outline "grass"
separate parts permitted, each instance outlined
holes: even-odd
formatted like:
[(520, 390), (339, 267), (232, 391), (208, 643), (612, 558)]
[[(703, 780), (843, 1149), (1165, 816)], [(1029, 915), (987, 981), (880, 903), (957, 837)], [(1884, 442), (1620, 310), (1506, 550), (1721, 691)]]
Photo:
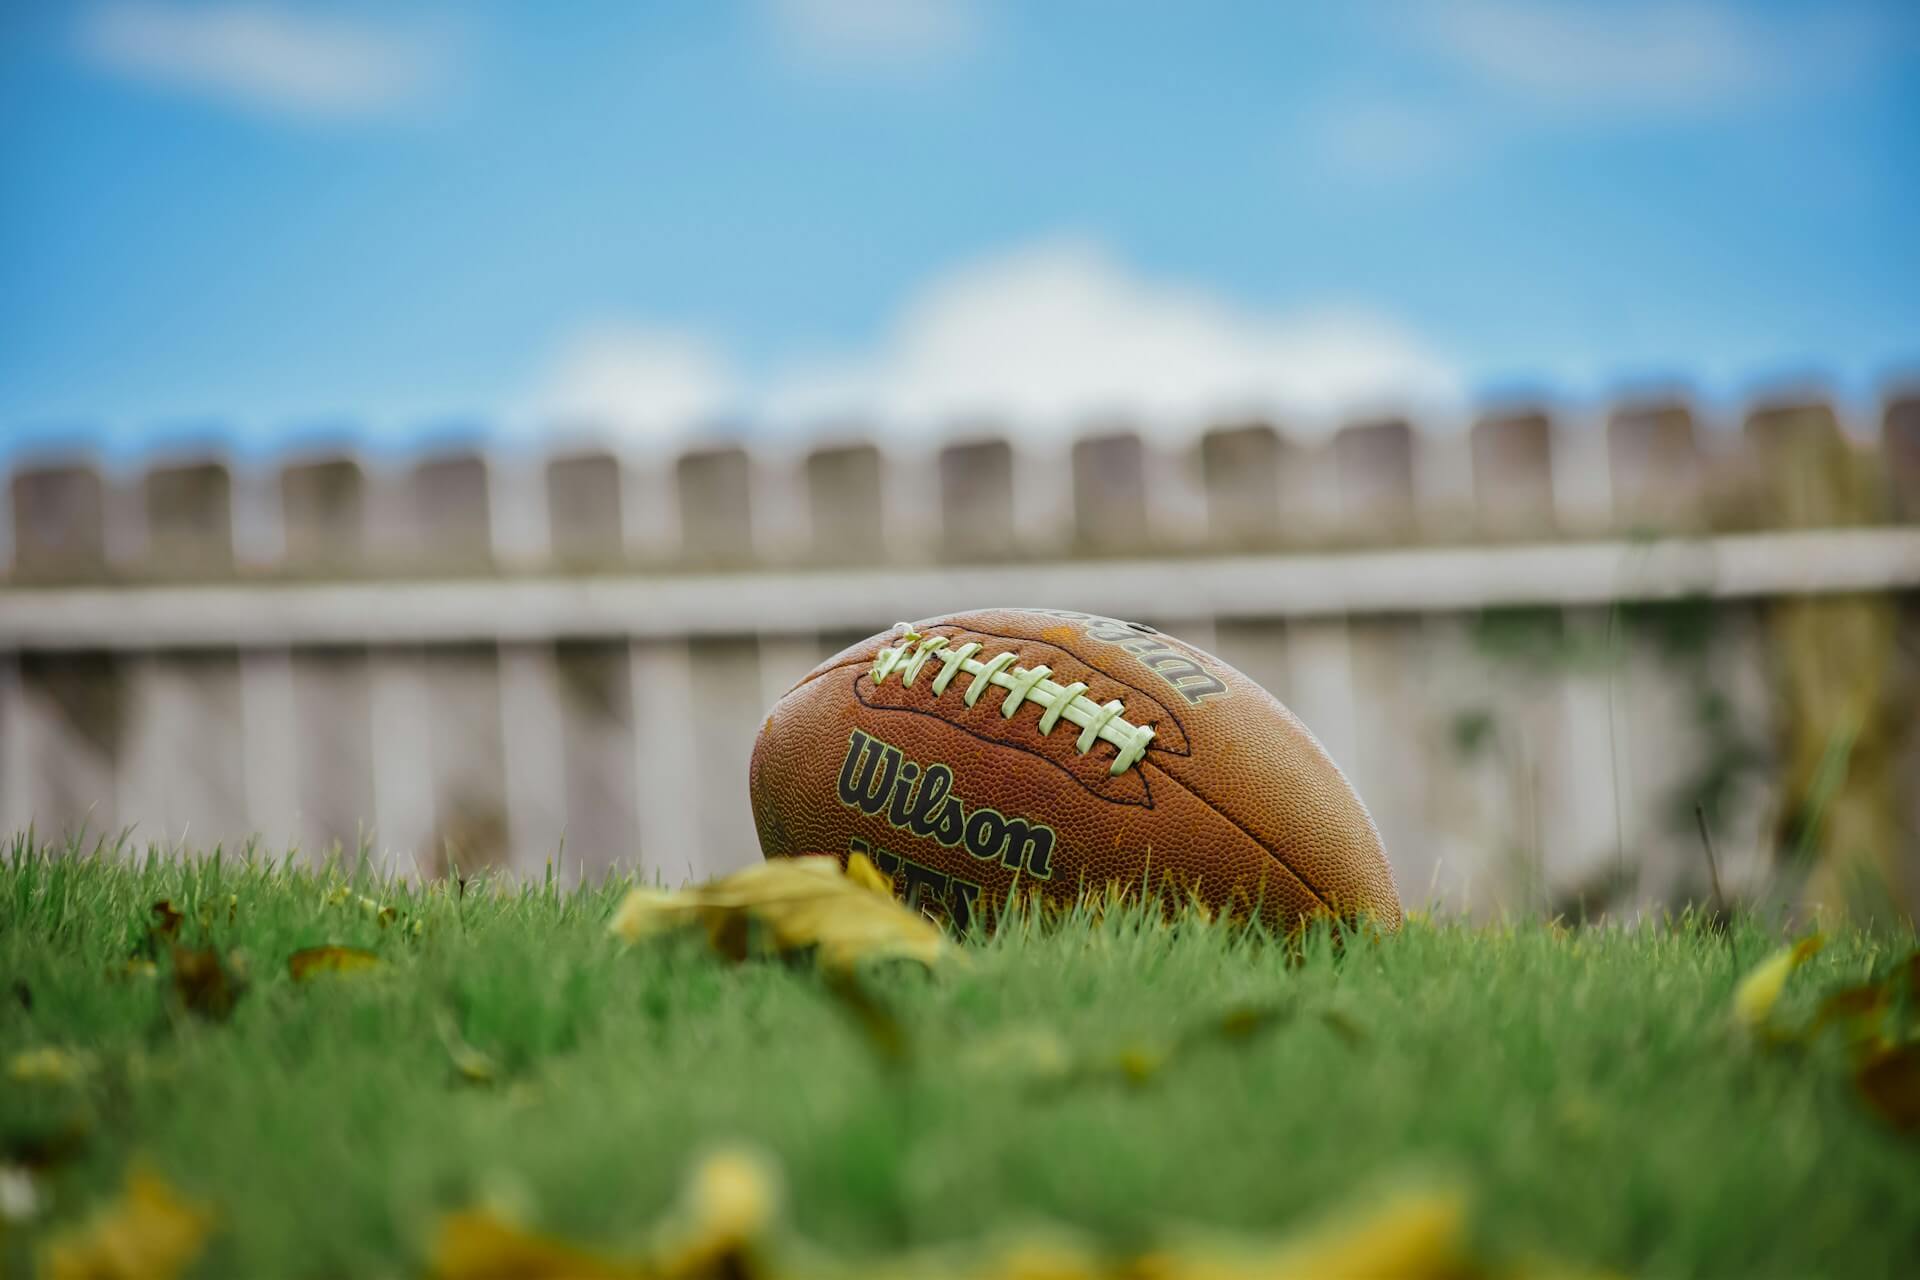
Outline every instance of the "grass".
[[(1737, 974), (1779, 944), (1779, 934), (1745, 918), (1727, 937), (1688, 920), (1627, 928), (1481, 927), (1417, 922), (1379, 945), (1311, 942), (1304, 957), (1226, 927), (1116, 917), (1010, 929), (969, 946), (969, 963), (933, 975), (897, 968), (864, 979), (900, 1021), (909, 1056), (892, 1065), (811, 969), (775, 963), (722, 964), (692, 940), (627, 950), (605, 929), (621, 888), (415, 884), (252, 861), (53, 856), (16, 841), (0, 875), (0, 1064), (34, 1048), (80, 1053), (92, 1065), (69, 1082), (0, 1079), (0, 1137), (11, 1160), (41, 1159), (42, 1214), (0, 1234), (0, 1274), (26, 1275), (38, 1242), (87, 1215), (139, 1161), (218, 1214), (219, 1230), (194, 1275), (345, 1277), (420, 1275), (437, 1215), (474, 1204), (503, 1204), (540, 1229), (593, 1248), (631, 1248), (678, 1194), (689, 1162), (719, 1139), (756, 1143), (785, 1173), (793, 1229), (819, 1246), (856, 1259), (1042, 1221), (1078, 1228), (1117, 1248), (1138, 1248), (1186, 1226), (1274, 1233), (1411, 1182), (1462, 1188), (1471, 1196), (1473, 1243), (1490, 1258), (1549, 1257), (1646, 1276), (1898, 1275), (1920, 1255), (1920, 1144), (1883, 1128), (1852, 1093), (1839, 1045), (1757, 1049), (1728, 1025)], [(162, 947), (156, 973), (126, 972), (163, 899), (183, 914), (177, 940), (233, 954), (247, 981), (225, 1022), (183, 1008)], [(1203, 1044), (1141, 1080), (1119, 1072), (1061, 1080), (1022, 1065), (1016, 1046), (1055, 1038), (1085, 1062), (1134, 1061), (1248, 1004), (1294, 1012), (1265, 1035)], [(1838, 936), (1790, 982), (1781, 1015), (1804, 1020), (1823, 990), (1862, 980), (1914, 947), (1911, 933)], [(379, 969), (294, 983), (286, 957), (316, 943), (368, 947), (385, 959)], [(450, 1044), (485, 1054), (498, 1078), (476, 1085), (456, 1070)]]

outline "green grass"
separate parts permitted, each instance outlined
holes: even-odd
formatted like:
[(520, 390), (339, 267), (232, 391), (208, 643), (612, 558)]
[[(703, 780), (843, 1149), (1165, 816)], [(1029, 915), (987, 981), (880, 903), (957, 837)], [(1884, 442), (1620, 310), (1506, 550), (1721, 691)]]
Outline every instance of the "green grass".
[[(17, 843), (0, 867), (0, 1063), (34, 1047), (86, 1051), (93, 1067), (74, 1083), (0, 1081), (0, 1139), (12, 1155), (74, 1142), (41, 1178), (46, 1212), (0, 1236), (0, 1273), (26, 1275), (36, 1241), (87, 1215), (138, 1159), (219, 1213), (219, 1232), (195, 1275), (312, 1277), (419, 1275), (436, 1215), (477, 1203), (506, 1203), (537, 1227), (591, 1247), (632, 1248), (677, 1195), (691, 1159), (718, 1140), (744, 1139), (769, 1151), (785, 1174), (796, 1233), (847, 1257), (979, 1237), (1017, 1223), (1059, 1222), (1126, 1249), (1193, 1225), (1272, 1233), (1410, 1181), (1467, 1189), (1475, 1247), (1493, 1259), (1541, 1255), (1648, 1276), (1896, 1275), (1920, 1257), (1920, 1144), (1884, 1129), (1853, 1096), (1838, 1044), (1762, 1052), (1728, 1025), (1736, 974), (1780, 942), (1777, 933), (1747, 919), (1728, 938), (1685, 923), (1577, 930), (1412, 924), (1398, 937), (1337, 952), (1321, 937), (1294, 963), (1286, 948), (1224, 928), (1117, 918), (1014, 929), (968, 946), (969, 963), (931, 976), (902, 968), (866, 975), (866, 985), (900, 1017), (910, 1056), (890, 1066), (811, 969), (772, 962), (726, 966), (691, 941), (627, 950), (605, 930), (620, 890), (352, 881), (352, 891), (396, 908), (391, 925), (335, 891), (340, 874), (211, 861), (42, 856)], [(1163, 1044), (1247, 1004), (1281, 1006), (1297, 1015), (1242, 1043), (1203, 1043), (1142, 1084), (1111, 1076), (1052, 1082), (992, 1046), (1053, 1031), (1090, 1063)], [(186, 914), (180, 941), (238, 953), (249, 983), (225, 1023), (180, 1007), (164, 949), (154, 975), (123, 972), (162, 898)], [(1805, 1019), (1821, 992), (1888, 968), (1913, 936), (1841, 936), (1792, 980), (1780, 1012)], [(321, 942), (367, 946), (386, 958), (379, 970), (294, 984), (285, 957)], [(448, 1056), (448, 1027), (501, 1068), (492, 1086), (463, 1082)]]

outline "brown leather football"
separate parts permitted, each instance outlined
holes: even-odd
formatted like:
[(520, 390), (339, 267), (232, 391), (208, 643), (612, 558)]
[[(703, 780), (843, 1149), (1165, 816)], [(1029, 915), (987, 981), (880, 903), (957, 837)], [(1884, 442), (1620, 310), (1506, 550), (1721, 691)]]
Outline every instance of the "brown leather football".
[(943, 909), (959, 923), (987, 916), (1019, 885), (1060, 903), (1111, 884), (1196, 896), (1214, 910), (1254, 913), (1283, 930), (1325, 913), (1398, 927), (1402, 911), (1377, 828), (1347, 779), (1300, 721), (1264, 689), (1217, 658), (1143, 625), (1066, 611), (990, 609), (900, 625), (829, 658), (786, 693), (767, 716), (752, 754), (748, 785), (764, 856), (867, 852), (908, 900)]

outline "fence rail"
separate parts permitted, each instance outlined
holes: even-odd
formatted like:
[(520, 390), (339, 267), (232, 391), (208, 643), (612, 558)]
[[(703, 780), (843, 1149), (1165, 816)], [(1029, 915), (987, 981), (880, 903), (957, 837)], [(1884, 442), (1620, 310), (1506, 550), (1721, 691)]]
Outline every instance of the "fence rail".
[(708, 446), (676, 457), (443, 455), (382, 467), (345, 455), (234, 469), (216, 458), (170, 459), (123, 478), (76, 458), (17, 464), (6, 487), (9, 568), (0, 588), (0, 825), (116, 830), (201, 844), (359, 842), (430, 869), (451, 858), (534, 869), (561, 846), (588, 870), (634, 863), (672, 879), (736, 866), (756, 856), (744, 802), (744, 758), (765, 707), (789, 682), (842, 644), (895, 620), (990, 603), (1036, 603), (1144, 618), (1218, 652), (1285, 698), (1330, 746), (1377, 813), (1406, 894), (1490, 907), (1623, 891), (1645, 902), (1670, 896), (1695, 878), (1694, 803), (1710, 812), (1737, 881), (1766, 877), (1836, 716), (1853, 725), (1848, 773), (1874, 794), (1873, 856), (1910, 893), (1920, 858), (1920, 748), (1909, 730), (1920, 694), (1920, 398), (1893, 398), (1873, 423), (1845, 423), (1819, 402), (1760, 405), (1735, 428), (1702, 427), (1683, 403), (1632, 404), (1590, 421), (1502, 411), (1457, 434), (1375, 422), (1303, 442), (1261, 423), (1222, 427), (1183, 447), (1116, 431), (1050, 447), (986, 437), (918, 451), (847, 441), (802, 451)]
[(344, 583), (27, 588), (9, 593), (0, 625), (0, 646), (38, 650), (154, 651), (176, 649), (507, 643), (594, 639), (806, 635), (829, 631), (876, 631), (894, 621), (951, 612), (956, 602), (1023, 601), (1130, 615), (1296, 619), (1349, 615), (1442, 613), (1531, 606), (1573, 607), (1629, 602), (1900, 592), (1920, 588), (1920, 529), (1850, 529), (1725, 535), (1642, 542), (1616, 540), (1479, 547), (1224, 556), (880, 570), (802, 568), (636, 577), (625, 575)]

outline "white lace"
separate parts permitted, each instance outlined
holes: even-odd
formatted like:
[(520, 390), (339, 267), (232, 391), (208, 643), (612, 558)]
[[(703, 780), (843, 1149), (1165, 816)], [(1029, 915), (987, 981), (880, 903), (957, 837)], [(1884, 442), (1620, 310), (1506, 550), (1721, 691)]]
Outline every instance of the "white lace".
[(922, 636), (905, 623), (898, 624), (903, 633), (899, 645), (880, 649), (870, 672), (875, 683), (883, 683), (889, 675), (899, 671), (903, 686), (910, 686), (930, 660), (937, 659), (941, 665), (929, 688), (936, 699), (944, 693), (956, 675), (964, 671), (971, 677), (963, 698), (971, 708), (990, 684), (1009, 691), (1000, 711), (1008, 719), (1029, 699), (1042, 709), (1038, 726), (1042, 736), (1050, 734), (1063, 717), (1081, 729), (1075, 745), (1080, 755), (1085, 755), (1102, 738), (1117, 748), (1108, 773), (1118, 775), (1142, 758), (1155, 733), (1150, 725), (1137, 726), (1125, 720), (1123, 704), (1115, 699), (1100, 705), (1085, 696), (1086, 684), (1078, 682), (1063, 685), (1050, 680), (1051, 669), (1043, 665), (1030, 669), (1014, 666), (1015, 654), (1006, 651), (981, 662), (974, 657), (984, 646), (974, 641), (949, 648), (945, 636)]

